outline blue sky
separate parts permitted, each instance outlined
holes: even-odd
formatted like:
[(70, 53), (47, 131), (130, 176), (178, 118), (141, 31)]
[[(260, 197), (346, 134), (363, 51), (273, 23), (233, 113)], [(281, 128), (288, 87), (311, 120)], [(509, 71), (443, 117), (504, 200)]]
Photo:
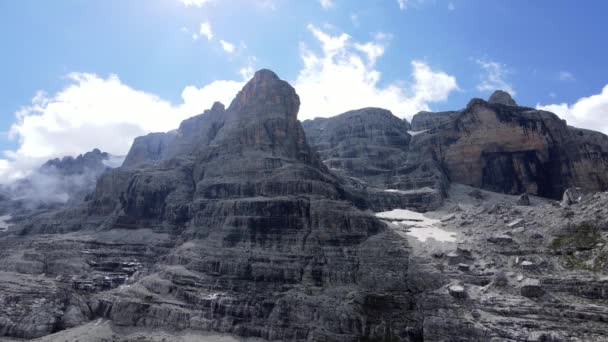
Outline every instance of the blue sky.
[(536, 0), (391, 0), (379, 1), (327, 0), (89, 0), (21, 1), (0, 0), (1, 83), (0, 113), (0, 173), (26, 170), (46, 157), (80, 153), (98, 147), (117, 154), (124, 153), (133, 137), (150, 131), (174, 129), (181, 119), (202, 112), (216, 98), (227, 103), (254, 69), (269, 68), (294, 85), (303, 99), (301, 118), (336, 115), (342, 111), (368, 105), (387, 107), (400, 117), (410, 117), (419, 109), (442, 110), (463, 108), (472, 97), (486, 98), (495, 87), (511, 90), (520, 104), (552, 110), (575, 125), (608, 131), (608, 74), (608, 47), (606, 43), (608, 3), (604, 1)]

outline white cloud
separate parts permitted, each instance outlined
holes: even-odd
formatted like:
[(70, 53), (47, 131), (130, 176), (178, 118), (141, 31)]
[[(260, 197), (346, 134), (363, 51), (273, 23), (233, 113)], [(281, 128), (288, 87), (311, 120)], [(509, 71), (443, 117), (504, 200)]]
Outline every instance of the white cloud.
[(402, 9), (402, 11), (407, 9), (408, 0), (397, 0), (398, 5), (400, 9), (401, 11)]
[(333, 0), (319, 0), (320, 4), (321, 4), (322, 8), (327, 9), (328, 9), (334, 5)]
[(505, 64), (503, 64), (493, 61), (485, 59), (480, 59), (475, 61), (483, 70), (480, 83), (476, 86), (479, 91), (488, 91), (503, 90), (515, 96), (516, 93), (513, 87), (506, 79), (507, 75), (510, 73)]
[(239, 73), (244, 81), (252, 78), (254, 74), (255, 70), (254, 66), (257, 60), (254, 56), (250, 56), (248, 59), (248, 64), (245, 66), (239, 69)]
[(181, 0), (179, 1), (187, 7), (191, 6), (196, 7), (201, 7), (206, 4), (211, 2), (213, 0)]
[(220, 44), (221, 44), (223, 50), (228, 53), (234, 53), (236, 49), (234, 44), (231, 43), (224, 40), (220, 40)]
[(573, 104), (562, 103), (545, 105), (537, 104), (537, 109), (549, 111), (558, 115), (567, 121), (569, 125), (599, 131), (608, 134), (608, 84), (602, 89), (601, 93), (586, 97), (581, 98)]
[[(189, 7), (202, 7), (207, 4), (219, 1), (217, 0), (179, 0), (184, 6)], [(249, 1), (261, 8), (273, 10), (276, 10), (276, 5), (275, 0), (251, 0)]]
[(559, 80), (562, 81), (574, 81), (575, 79), (574, 75), (571, 72), (567, 71), (560, 71), (558, 75)]
[(409, 117), (421, 110), (429, 110), (429, 103), (446, 100), (449, 94), (458, 88), (455, 78), (443, 72), (432, 70), (425, 61), (412, 61), (412, 82), (408, 85), (398, 82), (380, 86), (381, 73), (376, 69), (375, 62), (384, 53), (386, 41), (385, 35), (377, 35), (374, 41), (362, 43), (353, 42), (348, 34), (331, 35), (310, 24), (309, 29), (321, 44), (321, 53), (315, 53), (302, 43), (301, 49), (303, 68), (299, 73), (294, 85), (301, 99), (299, 119), (303, 120), (318, 117), (329, 117), (353, 109), (371, 106), (386, 108), (398, 116)]
[(173, 104), (155, 95), (134, 89), (125, 84), (115, 75), (104, 78), (93, 74), (73, 73), (67, 76), (70, 83), (65, 89), (51, 96), (40, 91), (32, 100), (31, 104), (24, 107), (16, 114), (16, 120), (9, 133), (9, 138), (18, 140), (20, 146), (14, 151), (5, 151), (6, 159), (0, 159), (0, 182), (5, 182), (22, 176), (48, 159), (68, 155), (76, 155), (97, 148), (115, 155), (123, 155), (127, 153), (134, 138), (153, 131), (165, 131), (176, 128), (182, 120), (210, 108), (215, 100), (228, 104), (243, 85), (244, 81), (215, 81), (201, 88), (190, 86), (183, 88), (181, 104)]
[(200, 28), (199, 31), (200, 35), (207, 37), (208, 40), (211, 40), (213, 37), (211, 26), (209, 23), (210, 22), (203, 22), (200, 24)]

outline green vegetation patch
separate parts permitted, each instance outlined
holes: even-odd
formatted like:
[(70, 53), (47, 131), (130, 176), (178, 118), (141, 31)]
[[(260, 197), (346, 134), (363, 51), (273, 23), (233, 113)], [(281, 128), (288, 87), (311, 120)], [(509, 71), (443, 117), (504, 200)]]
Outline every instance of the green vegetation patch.
[(569, 233), (557, 237), (551, 242), (550, 247), (555, 250), (589, 250), (594, 248), (598, 243), (603, 242), (602, 238), (597, 228), (591, 224), (585, 222), (568, 228)]

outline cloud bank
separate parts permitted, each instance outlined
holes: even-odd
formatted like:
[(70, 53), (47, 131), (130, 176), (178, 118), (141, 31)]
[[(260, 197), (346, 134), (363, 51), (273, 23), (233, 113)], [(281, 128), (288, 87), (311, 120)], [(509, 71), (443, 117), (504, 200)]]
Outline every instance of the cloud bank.
[(580, 98), (573, 104), (564, 103), (543, 105), (537, 104), (536, 108), (552, 112), (556, 114), (567, 121), (569, 125), (577, 127), (593, 129), (608, 134), (608, 84), (606, 84), (600, 93), (587, 97)]
[(354, 42), (351, 36), (344, 33), (333, 35), (327, 33), (315, 26), (309, 24), (308, 28), (321, 45), (321, 50), (318, 54), (304, 44), (301, 45), (301, 56), (303, 63), (303, 68), (293, 84), (301, 98), (300, 120), (333, 116), (352, 109), (373, 106), (389, 109), (397, 116), (409, 118), (419, 111), (429, 109), (429, 103), (445, 101), (450, 93), (458, 89), (456, 78), (444, 72), (434, 70), (424, 61), (411, 61), (412, 79), (408, 82), (394, 82), (384, 86), (380, 86), (381, 74), (376, 67), (376, 60), (384, 54), (389, 38), (383, 34), (377, 34), (374, 40), (369, 42)]

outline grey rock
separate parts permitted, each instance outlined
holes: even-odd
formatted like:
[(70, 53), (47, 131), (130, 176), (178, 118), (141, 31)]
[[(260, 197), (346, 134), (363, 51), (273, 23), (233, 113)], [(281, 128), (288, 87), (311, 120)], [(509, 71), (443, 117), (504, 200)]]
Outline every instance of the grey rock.
[(495, 286), (502, 287), (508, 285), (508, 279), (506, 274), (504, 271), (498, 270), (494, 275), (493, 283)]
[(579, 203), (581, 201), (583, 194), (583, 192), (581, 188), (569, 188), (564, 191), (562, 198), (561, 205), (565, 207), (575, 204)]
[(501, 235), (497, 235), (490, 237), (487, 239), (488, 241), (489, 242), (497, 244), (510, 244), (514, 242), (513, 238), (511, 236), (502, 234)]
[(488, 103), (494, 104), (498, 104), (512, 106), (516, 106), (517, 104), (512, 98), (510, 94), (507, 92), (500, 90), (496, 90), (490, 97), (488, 101)]
[(541, 285), (540, 280), (536, 279), (527, 278), (522, 282), (521, 289), (521, 295), (525, 297), (539, 297), (543, 295), (544, 294), (544, 290)]
[(451, 296), (458, 299), (463, 299), (467, 297), (467, 293), (466, 292), (465, 287), (459, 284), (453, 284), (448, 286), (448, 291)]
[(528, 195), (529, 194), (523, 193), (525, 194), (520, 195), (516, 201), (516, 204), (522, 206), (529, 206), (530, 204), (530, 199)]
[[(123, 167), (104, 173), (97, 182), (95, 192), (85, 204), (70, 211), (51, 212), (35, 218), (19, 232), (33, 240), (39, 234), (59, 234), (57, 240), (47, 243), (28, 240), (19, 247), (10, 247), (10, 258), (22, 259), (22, 249), (37, 245), (34, 259), (41, 261), (48, 276), (68, 278), (69, 291), (86, 297), (93, 317), (105, 318), (120, 326), (135, 326), (148, 329), (204, 329), (272, 340), (304, 340), (395, 339), (418, 329), (411, 296), (405, 294), (408, 287), (408, 245), (372, 214), (358, 209), (352, 204), (354, 195), (341, 178), (331, 173), (309, 146), (297, 117), (299, 98), (292, 87), (268, 70), (260, 70), (242, 89), (226, 110), (220, 104), (200, 115), (185, 121), (169, 140), (163, 135), (144, 138), (135, 143)], [(83, 320), (75, 306), (66, 304), (69, 313), (64, 322), (67, 327)], [(62, 321), (54, 316), (35, 336), (47, 334)], [(0, 330), (4, 335), (17, 336), (13, 331)], [(19, 332), (30, 327), (19, 323)]]
[(523, 269), (531, 271), (531, 270), (535, 270), (537, 267), (538, 266), (534, 263), (530, 261), (523, 261), (521, 264), (521, 266)]
[(464, 257), (459, 254), (455, 252), (451, 252), (446, 255), (448, 263), (448, 265), (457, 265), (463, 262), (464, 261)]
[(458, 270), (465, 272), (468, 272), (470, 270), (470, 266), (467, 264), (462, 263), (458, 264)]
[(411, 128), (407, 121), (397, 118), (389, 111), (378, 108), (363, 108), (329, 118), (320, 118), (304, 121), (302, 124), (312, 148), (318, 152), (322, 160), (329, 168), (346, 177), (359, 181), (360, 186), (377, 188), (385, 191), (376, 191), (368, 201), (385, 204), (385, 208), (405, 207), (421, 211), (436, 209), (442, 202), (448, 183), (445, 175), (441, 172), (432, 156), (417, 148), (418, 135), (412, 138), (407, 132)]

